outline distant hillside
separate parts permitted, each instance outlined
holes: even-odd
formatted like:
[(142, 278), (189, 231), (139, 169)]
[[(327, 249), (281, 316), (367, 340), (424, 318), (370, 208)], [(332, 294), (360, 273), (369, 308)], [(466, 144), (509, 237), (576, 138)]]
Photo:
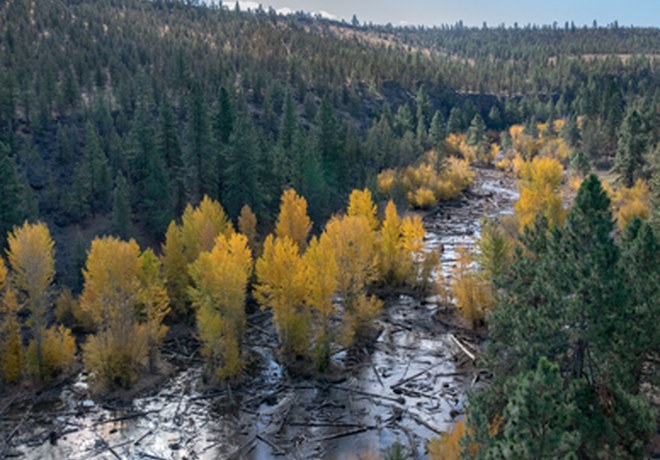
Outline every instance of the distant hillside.
[(107, 233), (137, 237), (143, 245), (157, 246), (169, 221), (180, 215), (186, 203), (198, 201), (205, 194), (220, 200), (234, 219), (245, 203), (253, 208), (266, 228), (272, 220), (282, 190), (293, 186), (309, 199), (312, 218), (319, 223), (344, 204), (348, 190), (370, 184), (381, 169), (413, 163), (424, 150), (437, 147), (447, 133), (465, 129), (478, 113), (494, 133), (514, 122), (580, 115), (590, 116), (599, 132), (588, 147), (595, 152), (612, 153), (627, 104), (637, 100), (647, 107), (658, 100), (657, 52), (660, 47), (659, 29), (601, 29), (545, 28), (503, 29), (358, 27), (299, 14), (285, 17), (266, 12), (248, 13), (194, 6), (179, 1), (103, 0), (7, 0), (0, 7), (0, 141), (4, 167), (20, 186), (2, 200), (16, 211), (0, 215), (0, 235), (25, 218), (47, 220), (57, 238), (62, 272), (76, 279), (83, 249), (94, 235)]

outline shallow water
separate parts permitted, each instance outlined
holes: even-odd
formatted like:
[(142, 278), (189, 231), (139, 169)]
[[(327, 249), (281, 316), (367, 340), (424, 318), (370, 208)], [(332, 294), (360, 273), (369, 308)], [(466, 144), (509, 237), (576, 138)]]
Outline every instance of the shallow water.
[[(341, 459), (369, 452), (382, 453), (395, 442), (400, 442), (416, 457), (423, 457), (425, 440), (451, 428), (461, 413), (466, 390), (473, 385), (479, 372), (448, 338), (457, 331), (435, 320), (439, 307), (431, 298), (421, 302), (405, 295), (389, 301), (381, 320), (382, 331), (371, 350), (349, 356), (344, 352), (333, 357), (351, 370), (347, 379), (340, 384), (289, 378), (273, 357), (275, 337), (267, 316), (255, 315), (247, 340), (262, 363), (256, 376), (234, 391), (209, 392), (202, 384), (200, 364), (196, 364), (174, 376), (155, 394), (138, 398), (119, 410), (101, 406), (90, 397), (85, 375), (81, 375), (74, 384), (62, 390), (59, 403), (47, 408), (41, 420), (28, 423), (13, 436), (11, 452), (33, 459), (142, 458), (161, 459), (274, 458), (314, 458)], [(443, 207), (433, 215), (426, 216), (427, 250), (436, 251), (442, 248), (442, 273), (450, 278), (458, 246), (471, 246), (479, 230), (480, 217), (509, 212), (517, 195), (511, 181), (495, 170), (480, 170), (470, 195), (464, 202)], [(55, 446), (48, 441), (50, 431), (60, 433)], [(20, 418), (21, 408), (14, 408), (14, 414)]]

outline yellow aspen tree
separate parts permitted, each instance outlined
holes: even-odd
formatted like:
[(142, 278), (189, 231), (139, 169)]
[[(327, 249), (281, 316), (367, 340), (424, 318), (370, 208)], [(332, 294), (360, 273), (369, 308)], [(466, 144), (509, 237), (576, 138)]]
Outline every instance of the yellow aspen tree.
[(292, 355), (305, 356), (309, 354), (310, 317), (309, 310), (304, 304), (306, 289), (304, 275), (304, 266), (298, 244), (287, 237), (279, 238), (269, 235), (264, 244), (263, 254), (257, 261), (256, 266), (257, 284), (254, 291), (255, 297), (262, 309), (272, 308), (274, 321), (277, 328), (280, 344), (285, 354)]
[(142, 320), (146, 329), (148, 354), (148, 363), (150, 372), (155, 373), (158, 366), (160, 345), (166, 334), (168, 329), (163, 322), (170, 310), (170, 302), (162, 273), (161, 262), (151, 249), (147, 249), (141, 256), (139, 277), (140, 285), (140, 291), (137, 297), (140, 303)]
[[(420, 216), (410, 216), (403, 219), (401, 223), (401, 237), (399, 245), (400, 249), (399, 264), (399, 270), (402, 281), (413, 287), (426, 283), (425, 277), (431, 276), (426, 271), (432, 269), (432, 263), (435, 259), (432, 254), (428, 255), (424, 254), (424, 238), (426, 233)], [(425, 273), (422, 273), (422, 268), (426, 268)]]
[(651, 196), (650, 189), (647, 183), (639, 178), (631, 188), (622, 187), (611, 194), (613, 212), (619, 228), (622, 232), (633, 217), (638, 217), (643, 220), (647, 219), (649, 215), (651, 207)]
[(184, 250), (188, 263), (194, 262), (201, 252), (206, 252), (211, 251), (215, 243), (216, 235), (223, 234), (227, 236), (234, 232), (233, 227), (220, 203), (211, 199), (207, 196), (205, 196), (196, 208), (189, 204), (184, 212), (182, 219), (182, 235)]
[(249, 205), (245, 204), (243, 207), (238, 218), (238, 226), (239, 232), (248, 238), (248, 244), (253, 254), (255, 254), (257, 249), (257, 217), (251, 209)]
[(368, 327), (381, 311), (382, 303), (374, 297), (366, 297), (364, 290), (369, 284), (378, 278), (377, 261), (376, 233), (372, 230), (366, 217), (362, 216), (345, 216), (332, 218), (328, 223), (324, 232), (321, 236), (321, 245), (327, 245), (333, 248), (338, 269), (337, 286), (337, 292), (344, 302), (344, 319), (343, 342), (347, 345), (351, 343), (356, 333)]
[(457, 262), (454, 268), (451, 284), (451, 290), (456, 302), (457, 306), (470, 325), (473, 327), (478, 323), (484, 320), (486, 312), (492, 308), (495, 303), (491, 290), (490, 284), (484, 281), (475, 270), (473, 266), (473, 259), (468, 249), (460, 247), (457, 251), (458, 255)]
[(523, 162), (520, 167), (519, 176), (520, 199), (514, 204), (514, 209), (519, 222), (520, 231), (532, 224), (539, 213), (543, 214), (551, 225), (561, 225), (566, 217), (559, 194), (559, 189), (563, 175), (563, 167), (558, 160), (548, 157), (536, 157), (531, 161)]
[(4, 290), (7, 278), (8, 272), (6, 265), (3, 259), (0, 256), (0, 292), (1, 294)]
[[(75, 340), (70, 330), (60, 325), (43, 330), (43, 363), (46, 376), (50, 377), (64, 370), (70, 370), (74, 363), (76, 347)], [(34, 356), (36, 356), (36, 341), (31, 341), (26, 352), (26, 361), (28, 365), (28, 373), (35, 375), (39, 370), (31, 363), (35, 362)]]
[(33, 337), (33, 345), (29, 346), (30, 356), (34, 356), (33, 374), (41, 381), (48, 377), (44, 356), (44, 336), (46, 329), (46, 312), (49, 305), (48, 299), (55, 275), (54, 242), (46, 225), (42, 223), (31, 224), (26, 222), (22, 227), (15, 228), (8, 236), (8, 248), (7, 253), (12, 272), (12, 283), (21, 302), (30, 313), (29, 323)]
[(369, 224), (374, 231), (378, 228), (379, 224), (377, 216), (377, 208), (373, 201), (371, 193), (366, 187), (364, 190), (353, 190), (349, 198), (349, 204), (347, 210), (347, 216), (356, 216), (361, 215), (368, 219)]
[(240, 349), (245, 328), (245, 306), (248, 281), (252, 272), (252, 256), (247, 237), (241, 234), (233, 234), (229, 237), (218, 235), (212, 251), (203, 253), (190, 267), (193, 285), (190, 289), (190, 296), (196, 311), (198, 332), (203, 345), (202, 351), (211, 373), (219, 379), (232, 378), (238, 376), (244, 368), (244, 363)]
[(460, 460), (464, 458), (464, 450), (472, 456), (474, 456), (478, 453), (474, 444), (465, 447), (463, 441), (469, 431), (464, 420), (459, 420), (453, 428), (448, 433), (443, 435), (439, 438), (432, 438), (427, 447), (429, 460)]
[(15, 291), (8, 284), (7, 280), (8, 271), (2, 258), (0, 258), (0, 298), (0, 316), (1, 320), (0, 327), (0, 374), (1, 380), (5, 383), (14, 383), (18, 381), (21, 375), (22, 361), (22, 352), (20, 332), (20, 326), (18, 320), (18, 315), (19, 305), (17, 300)]
[(178, 313), (182, 315), (186, 315), (187, 291), (189, 283), (188, 266), (188, 261), (184, 251), (183, 237), (181, 228), (172, 220), (165, 235), (165, 241), (162, 246), (162, 253), (161, 258), (165, 280), (165, 284), (171, 304)]
[(315, 340), (315, 360), (318, 368), (321, 372), (328, 366), (332, 345), (336, 337), (332, 327), (332, 317), (337, 310), (333, 302), (333, 296), (337, 289), (339, 269), (335, 259), (334, 249), (329, 243), (328, 239), (323, 239), (323, 244), (316, 238), (312, 238), (308, 248), (303, 257), (305, 275), (306, 297), (306, 303), (311, 308)]
[(387, 205), (385, 211), (385, 217), (380, 232), (378, 243), (379, 248), (378, 255), (378, 265), (381, 282), (389, 284), (396, 283), (399, 276), (397, 272), (397, 267), (399, 255), (399, 242), (401, 234), (401, 220), (397, 212), (396, 207), (391, 199)]
[(80, 305), (82, 310), (88, 313), (97, 330), (96, 334), (88, 339), (83, 348), (83, 355), (86, 368), (95, 374), (99, 383), (111, 386), (128, 387), (137, 377), (139, 368), (147, 355), (148, 333), (138, 320), (139, 316), (140, 277), (141, 267), (140, 249), (134, 240), (127, 242), (110, 237), (93, 240), (83, 274), (85, 282), (83, 291), (80, 297)]
[(278, 238), (283, 238), (287, 237), (299, 247), (302, 252), (305, 249), (307, 244), (307, 239), (312, 227), (312, 223), (307, 214), (307, 202), (304, 197), (299, 196), (294, 189), (287, 189), (283, 194), (281, 198), (280, 211), (276, 224), (275, 233)]
[(363, 216), (344, 216), (332, 218), (328, 223), (324, 232), (321, 236), (321, 243), (334, 247), (335, 259), (339, 268), (338, 283), (338, 293), (349, 305), (358, 294), (369, 284), (377, 278), (376, 254), (376, 234), (371, 228), (367, 219)]

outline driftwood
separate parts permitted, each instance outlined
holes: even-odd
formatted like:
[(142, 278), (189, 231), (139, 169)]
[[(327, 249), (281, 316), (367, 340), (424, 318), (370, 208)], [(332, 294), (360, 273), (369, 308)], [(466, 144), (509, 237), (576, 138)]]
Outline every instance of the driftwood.
[(449, 337), (460, 349), (464, 353), (474, 362), (476, 361), (476, 355), (470, 351), (469, 351), (467, 347), (462, 343), (452, 334), (450, 334)]
[(151, 411), (141, 412), (136, 412), (132, 413), (122, 416), (102, 421), (97, 422), (93, 425), (94, 427), (106, 424), (119, 422), (143, 417), (149, 414), (149, 413), (158, 412), (156, 409)]
[(21, 427), (29, 417), (31, 413), (32, 409), (32, 404), (25, 413), (24, 415), (19, 422), (14, 428), (9, 435), (5, 438), (5, 442), (6, 446), (4, 447), (8, 447), (11, 440), (16, 434)]
[(346, 431), (325, 436), (318, 438), (314, 438), (307, 441), (313, 443), (321, 442), (331, 440), (362, 433), (373, 428), (367, 426), (363, 426)]

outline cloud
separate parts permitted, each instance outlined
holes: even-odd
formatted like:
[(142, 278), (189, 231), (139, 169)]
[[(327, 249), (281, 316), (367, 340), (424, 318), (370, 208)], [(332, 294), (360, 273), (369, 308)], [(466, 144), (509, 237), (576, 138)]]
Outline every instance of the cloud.
[[(260, 6), (267, 12), (270, 6), (269, 4), (256, 1), (240, 0), (238, 2), (241, 11), (254, 11), (258, 10)], [(320, 16), (326, 19), (335, 20), (341, 19), (336, 15), (324, 10), (320, 11), (314, 11), (308, 12), (313, 16)], [(277, 13), (281, 15), (290, 15), (296, 12), (293, 8), (286, 7), (274, 8)], [(232, 0), (224, 0), (223, 4), (225, 7), (233, 9), (236, 2)], [(219, 0), (207, 0), (206, 3), (212, 5), (217, 5)]]

